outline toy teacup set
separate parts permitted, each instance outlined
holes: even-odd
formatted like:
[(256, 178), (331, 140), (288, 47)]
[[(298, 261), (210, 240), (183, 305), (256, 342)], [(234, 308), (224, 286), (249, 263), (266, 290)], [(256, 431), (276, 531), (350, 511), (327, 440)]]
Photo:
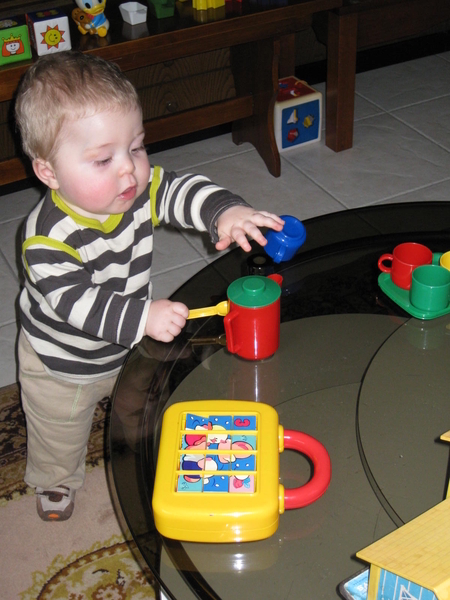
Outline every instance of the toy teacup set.
[[(378, 267), (383, 272), (379, 275), (378, 282), (382, 291), (403, 309), (414, 317), (423, 320), (433, 319), (450, 313), (450, 252), (443, 253), (434, 253), (427, 247), (421, 244), (412, 242), (408, 242), (397, 245), (391, 254), (383, 254), (378, 261)], [(386, 263), (392, 263), (388, 267)]]
[[(220, 543), (255, 541), (270, 537), (278, 529), (279, 517), (285, 510), (305, 507), (320, 498), (325, 492), (331, 480), (331, 462), (327, 450), (320, 442), (305, 433), (284, 429), (279, 423), (277, 410), (267, 404), (243, 400), (202, 400), (176, 403), (166, 410), (163, 417), (152, 504), (156, 528), (164, 536), (182, 541)], [(276, 273), (267, 277), (252, 275), (233, 281), (227, 289), (228, 300), (212, 307), (190, 310), (190, 319), (214, 315), (223, 316), (228, 351), (248, 360), (260, 360), (270, 357), (278, 350), (280, 329), (280, 301), (282, 277)], [(268, 236), (267, 253), (277, 262), (291, 258), (306, 237), (303, 225), (294, 217), (282, 216), (285, 221), (284, 231)], [(311, 479), (298, 488), (285, 489), (279, 481), (279, 454), (285, 449), (292, 449), (308, 457), (313, 469)]]

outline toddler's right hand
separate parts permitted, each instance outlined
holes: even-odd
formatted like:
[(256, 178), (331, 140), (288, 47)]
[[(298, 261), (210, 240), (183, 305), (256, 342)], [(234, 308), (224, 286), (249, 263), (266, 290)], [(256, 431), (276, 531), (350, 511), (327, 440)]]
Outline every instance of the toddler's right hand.
[(189, 310), (185, 305), (179, 302), (173, 302), (167, 299), (153, 301), (150, 306), (146, 327), (146, 334), (156, 340), (164, 342), (171, 342), (180, 333), (184, 326), (189, 315)]

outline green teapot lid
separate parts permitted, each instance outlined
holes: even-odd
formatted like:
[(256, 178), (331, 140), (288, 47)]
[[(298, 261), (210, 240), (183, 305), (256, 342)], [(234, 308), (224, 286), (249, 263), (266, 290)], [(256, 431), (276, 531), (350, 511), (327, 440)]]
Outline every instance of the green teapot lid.
[(228, 299), (237, 305), (248, 308), (255, 308), (267, 306), (278, 300), (281, 294), (281, 289), (278, 283), (267, 277), (255, 275), (239, 278), (230, 284), (227, 291)]

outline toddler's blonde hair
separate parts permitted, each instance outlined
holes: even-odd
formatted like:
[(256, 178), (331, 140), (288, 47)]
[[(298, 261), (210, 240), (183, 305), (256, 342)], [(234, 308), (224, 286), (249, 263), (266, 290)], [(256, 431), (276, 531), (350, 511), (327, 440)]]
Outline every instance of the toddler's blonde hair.
[(42, 56), (26, 72), (18, 88), (15, 105), (16, 122), (20, 131), (24, 151), (32, 160), (38, 158), (51, 161), (58, 149), (58, 138), (65, 120), (80, 118), (106, 110), (128, 110), (141, 107), (136, 90), (132, 84), (122, 73), (116, 65), (95, 56), (72, 51), (51, 54)]

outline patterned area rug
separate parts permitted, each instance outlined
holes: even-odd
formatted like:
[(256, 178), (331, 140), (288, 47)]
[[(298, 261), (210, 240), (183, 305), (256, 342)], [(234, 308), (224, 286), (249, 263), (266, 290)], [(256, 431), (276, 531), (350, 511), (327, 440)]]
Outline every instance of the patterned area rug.
[[(18, 498), (22, 495), (29, 493), (34, 494), (33, 490), (29, 489), (23, 480), (25, 471), (26, 451), (26, 431), (25, 418), (21, 407), (19, 389), (16, 384), (0, 389), (0, 507), (7, 501)], [(104, 427), (108, 404), (106, 399), (98, 404), (94, 418), (89, 441), (86, 463), (87, 472), (96, 466), (103, 465), (104, 451)]]
[(3, 573), (11, 573), (2, 583), (1, 598), (29, 600), (41, 599), (96, 600), (136, 600), (156, 598), (151, 574), (141, 570), (119, 528), (108, 493), (104, 465), (104, 436), (108, 405), (106, 400), (99, 403), (95, 415), (88, 446), (86, 487), (78, 492), (74, 515), (69, 521), (62, 523), (43, 523), (36, 514), (34, 494), (23, 481), (26, 456), (26, 434), (25, 419), (21, 408), (18, 386), (13, 385), (0, 389), (0, 527), (2, 542), (0, 549), (0, 559)]

